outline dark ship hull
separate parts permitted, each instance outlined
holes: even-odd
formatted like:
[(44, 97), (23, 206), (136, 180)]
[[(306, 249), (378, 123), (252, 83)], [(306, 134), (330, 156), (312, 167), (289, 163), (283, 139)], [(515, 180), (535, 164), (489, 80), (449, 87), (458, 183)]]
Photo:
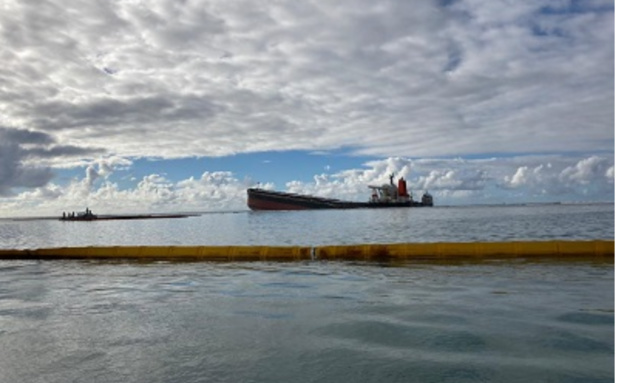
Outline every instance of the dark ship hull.
[(251, 188), (246, 191), (248, 196), (247, 203), (248, 207), (252, 210), (300, 210), (323, 209), (343, 209), (366, 208), (390, 208), (420, 206), (429, 206), (419, 202), (415, 202), (411, 200), (401, 201), (389, 201), (355, 202), (304, 195), (266, 190), (254, 188)]

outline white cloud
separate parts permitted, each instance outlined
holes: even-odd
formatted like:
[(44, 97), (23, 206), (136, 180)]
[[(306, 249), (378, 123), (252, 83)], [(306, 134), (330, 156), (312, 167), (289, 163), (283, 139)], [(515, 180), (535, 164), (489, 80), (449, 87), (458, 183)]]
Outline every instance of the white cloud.
[(131, 160), (115, 156), (105, 158), (101, 157), (89, 164), (86, 168), (86, 173), (85, 184), (90, 188), (92, 188), (96, 180), (100, 178), (108, 178), (115, 170), (127, 168), (133, 164)]
[[(290, 181), (286, 186), (286, 191), (350, 200), (366, 200), (369, 195), (367, 185), (379, 185), (388, 182), (390, 173), (397, 178), (404, 177), (414, 198), (419, 199), (424, 190), (433, 193), (437, 205), (482, 203), (570, 201), (611, 201), (614, 193), (613, 171), (614, 167), (613, 158), (597, 156), (583, 158), (555, 157), (531, 157), (499, 158), (479, 160), (449, 159), (418, 160), (396, 157), (367, 163), (363, 168), (315, 175), (312, 182)], [(99, 159), (86, 168), (83, 177), (74, 179), (64, 187), (53, 183), (3, 199), (3, 215), (57, 215), (62, 211), (78, 211), (87, 206), (99, 213), (206, 211), (239, 210), (246, 209), (246, 188), (253, 185), (250, 180), (240, 180), (230, 171), (205, 172), (198, 178), (191, 177), (178, 181), (172, 181), (162, 174), (152, 174), (142, 177), (133, 187), (123, 188), (111, 180), (114, 172), (132, 166), (126, 160), (117, 159)], [(271, 189), (275, 186), (268, 182), (259, 187)], [(102, 176), (101, 163), (108, 173)], [(99, 178), (93, 182), (93, 171)]]
[(564, 169), (560, 174), (560, 179), (564, 182), (585, 185), (597, 181), (603, 177), (607, 176), (609, 174), (613, 173), (613, 166), (610, 167), (608, 159), (595, 156), (581, 160), (573, 166), (570, 166)]
[[(77, 177), (64, 186), (53, 183), (0, 200), (4, 207), (2, 216), (44, 215), (58, 215), (63, 211), (81, 211), (88, 205), (95, 213), (108, 214), (142, 213), (147, 212), (183, 212), (237, 210), (246, 208), (245, 198), (248, 182), (238, 180), (229, 172), (206, 172), (198, 179), (190, 178), (176, 182), (170, 180), (161, 174), (149, 174), (136, 181), (134, 187), (122, 188), (110, 179), (115, 171), (128, 169), (133, 165), (124, 158), (101, 158), (86, 166), (83, 177)], [(264, 187), (273, 187), (269, 183)]]
[(293, 192), (315, 194), (328, 197), (362, 200), (368, 196), (366, 184), (380, 184), (388, 182), (390, 174), (406, 178), (413, 197), (419, 200), (423, 191), (431, 191), (439, 204), (454, 204), (550, 201), (612, 201), (614, 192), (613, 165), (613, 157), (594, 156), (585, 158), (577, 158), (558, 156), (544, 157), (526, 156), (511, 158), (498, 158), (475, 160), (453, 159), (417, 160), (402, 158), (390, 158), (385, 160), (369, 162), (366, 169), (355, 169), (333, 174), (316, 176), (313, 183), (291, 182), (287, 185), (288, 190)]
[(519, 167), (513, 175), (504, 177), (504, 182), (503, 186), (509, 188), (516, 188), (528, 186), (535, 185), (545, 182), (543, 173), (544, 167), (543, 163), (539, 166), (532, 169), (527, 166), (523, 166)]
[(607, 179), (607, 181), (613, 184), (615, 180), (614, 179), (614, 165), (612, 165), (612, 166), (608, 168), (605, 174), (605, 176)]

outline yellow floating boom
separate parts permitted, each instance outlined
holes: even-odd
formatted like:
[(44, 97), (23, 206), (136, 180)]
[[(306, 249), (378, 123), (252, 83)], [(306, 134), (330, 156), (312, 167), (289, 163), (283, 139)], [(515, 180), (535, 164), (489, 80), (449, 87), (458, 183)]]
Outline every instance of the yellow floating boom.
[(0, 259), (109, 259), (177, 260), (198, 261), (255, 261), (296, 260), (311, 259), (310, 248), (306, 247), (243, 246), (242, 246), (115, 246), (111, 247), (73, 247), (14, 250), (0, 250)]
[(434, 243), (368, 244), (307, 247), (287, 246), (124, 246), (102, 247), (72, 247), (7, 250), (0, 250), (0, 259), (44, 260), (59, 259), (108, 259), (211, 261), (287, 261), (310, 260), (350, 260), (373, 261), (422, 260), (450, 260), (527, 258), (588, 259), (601, 259), (614, 262), (615, 246), (613, 240), (593, 240), (591, 241), (532, 241), (498, 242)]
[(567, 258), (614, 257), (614, 241), (606, 241), (596, 240), (594, 241), (538, 241), (516, 242), (477, 242), (455, 243), (411, 243), (403, 244), (339, 246), (327, 246), (321, 247), (316, 250), (319, 259), (392, 260), (420, 260), (506, 258)]

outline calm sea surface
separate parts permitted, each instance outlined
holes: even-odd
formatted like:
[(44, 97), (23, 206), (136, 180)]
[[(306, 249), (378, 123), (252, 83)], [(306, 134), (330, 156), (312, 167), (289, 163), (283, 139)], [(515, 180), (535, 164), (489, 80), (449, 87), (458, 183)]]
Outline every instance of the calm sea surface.
[(591, 205), (551, 205), (413, 208), (263, 212), (216, 213), (181, 219), (127, 220), (83, 222), (64, 222), (55, 220), (16, 221), (0, 220), (0, 248), (27, 248), (77, 246), (150, 245), (298, 245), (315, 246), (332, 244), (493, 241), (572, 239), (614, 239), (614, 204), (596, 204)]
[[(61, 261), (0, 261), (0, 382), (430, 382), (612, 382), (614, 374), (614, 265), (609, 263), (500, 261), (451, 265), (413, 262), (396, 266), (355, 262), (237, 263), (152, 263)], [(318, 245), (322, 244), (570, 239), (614, 239), (614, 205), (547, 205), (508, 207), (455, 207), (451, 208), (212, 214), (184, 219), (85, 222), (33, 221), (0, 221), (0, 248), (19, 248), (100, 245)]]

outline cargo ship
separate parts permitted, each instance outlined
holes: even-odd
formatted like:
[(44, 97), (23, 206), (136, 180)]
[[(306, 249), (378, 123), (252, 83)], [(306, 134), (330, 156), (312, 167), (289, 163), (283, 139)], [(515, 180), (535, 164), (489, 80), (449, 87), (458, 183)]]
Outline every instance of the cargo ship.
[(257, 188), (251, 188), (247, 189), (247, 205), (252, 210), (298, 210), (321, 209), (342, 209), (365, 208), (415, 207), (428, 207), (433, 206), (433, 198), (429, 193), (425, 192), (420, 201), (414, 201), (412, 197), (407, 190), (407, 185), (405, 179), (400, 178), (396, 186), (393, 181), (394, 175), (390, 175), (390, 183), (379, 186), (368, 186), (371, 190), (371, 198), (366, 202), (343, 201), (343, 200), (314, 196), (268, 190)]

